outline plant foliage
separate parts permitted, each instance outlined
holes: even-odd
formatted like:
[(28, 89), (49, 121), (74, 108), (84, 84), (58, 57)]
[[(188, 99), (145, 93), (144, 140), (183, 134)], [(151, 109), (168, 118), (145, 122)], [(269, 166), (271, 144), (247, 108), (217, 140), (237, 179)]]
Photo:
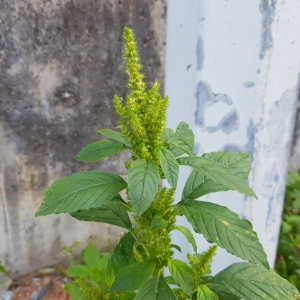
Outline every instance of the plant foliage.
[[(148, 300), (161, 299), (204, 299), (209, 300), (242, 299), (274, 299), (289, 300), (298, 298), (298, 292), (296, 288), (270, 270), (265, 253), (249, 221), (241, 219), (224, 206), (196, 200), (205, 194), (223, 191), (234, 190), (251, 197), (258, 198), (246, 182), (250, 169), (250, 158), (248, 154), (224, 152), (214, 152), (198, 156), (193, 152), (194, 144), (194, 134), (185, 122), (180, 122), (175, 131), (166, 127), (166, 110), (169, 100), (160, 95), (157, 81), (148, 89), (145, 83), (133, 33), (128, 27), (124, 29), (124, 48), (125, 70), (128, 76), (128, 94), (125, 100), (118, 96), (114, 96), (115, 110), (120, 117), (118, 131), (102, 128), (98, 133), (111, 139), (98, 141), (87, 146), (76, 156), (77, 160), (92, 162), (103, 159), (126, 149), (131, 151), (131, 161), (125, 163), (127, 170), (127, 181), (117, 175), (100, 171), (81, 172), (58, 180), (45, 193), (46, 197), (37, 212), (37, 216), (60, 213), (68, 213), (79, 220), (104, 222), (125, 228), (129, 230), (121, 239), (107, 262), (102, 262), (92, 245), (84, 253), (85, 266), (73, 266), (68, 270), (68, 274), (75, 277), (75, 284), (87, 299), (144, 299)], [(242, 258), (245, 262), (232, 265), (215, 276), (210, 276), (210, 267), (218, 245), (230, 253)], [(189, 253), (187, 263), (174, 258), (174, 250), (181, 251), (180, 247), (171, 243), (170, 233), (174, 230), (179, 230), (192, 246), (194, 253)], [(197, 253), (197, 246), (192, 232), (187, 228), (175, 224), (177, 215), (184, 216), (191, 225), (195, 232), (201, 234), (212, 244), (210, 248), (202, 253)], [(182, 191), (182, 199), (178, 204), (174, 204), (174, 196), (181, 164), (193, 169)], [(126, 190), (128, 198), (123, 200), (119, 194), (122, 190)], [(161, 182), (165, 178), (170, 186), (162, 187)], [(130, 211), (134, 222), (129, 220)], [(171, 275), (165, 276), (166, 268)]]
[(276, 263), (275, 268), (278, 273), (300, 289), (300, 171), (289, 172), (287, 179), (283, 214), (279, 238)]

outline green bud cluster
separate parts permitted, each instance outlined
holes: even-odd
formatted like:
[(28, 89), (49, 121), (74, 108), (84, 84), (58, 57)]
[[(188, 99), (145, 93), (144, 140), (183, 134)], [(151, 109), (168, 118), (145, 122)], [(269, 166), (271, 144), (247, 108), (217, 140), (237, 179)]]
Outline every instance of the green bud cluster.
[(151, 205), (147, 211), (139, 218), (135, 217), (135, 221), (139, 224), (141, 228), (149, 228), (152, 221), (156, 215), (161, 215), (168, 223), (167, 229), (171, 231), (176, 220), (176, 215), (174, 210), (172, 206), (174, 201), (173, 198), (176, 189), (167, 189), (165, 187), (158, 191)]
[(100, 285), (97, 285), (95, 284), (92, 286), (83, 279), (79, 277), (75, 277), (74, 282), (79, 288), (83, 295), (88, 299), (96, 299), (107, 300), (111, 300), (115, 299), (116, 293), (108, 291), (109, 290), (103, 289), (102, 289)]
[(144, 76), (140, 71), (142, 67), (140, 62), (139, 55), (132, 30), (125, 28), (124, 33), (124, 51), (125, 69), (128, 76), (128, 82), (127, 86), (130, 92), (126, 97), (126, 106), (122, 99), (115, 95), (114, 100), (116, 112), (120, 116), (119, 127), (123, 134), (132, 145), (133, 156), (133, 160), (138, 158), (147, 159), (153, 159), (159, 167), (158, 149), (161, 145), (160, 139), (166, 124), (166, 116), (165, 112), (168, 105), (168, 99), (161, 96), (159, 92), (159, 82), (155, 81), (152, 88), (147, 91), (144, 80)]
[(216, 245), (209, 247), (208, 250), (200, 254), (196, 254), (192, 255), (193, 254), (188, 254), (188, 259), (192, 270), (192, 274), (195, 284), (196, 288), (197, 287), (201, 284), (203, 280), (203, 276), (208, 275), (211, 273), (211, 265), (213, 258), (216, 253), (217, 247)]
[[(149, 209), (140, 217), (135, 219), (140, 226), (143, 230), (141, 237), (141, 242), (147, 250), (150, 259), (155, 262), (157, 266), (157, 270), (161, 269), (168, 264), (168, 260), (172, 257), (173, 253), (171, 249), (171, 243), (170, 232), (173, 228), (176, 220), (176, 216), (173, 207), (173, 198), (175, 190), (173, 189), (162, 188), (160, 191), (158, 191)], [(167, 223), (167, 227), (162, 229), (157, 229), (151, 230), (150, 226), (155, 216), (161, 216)]]

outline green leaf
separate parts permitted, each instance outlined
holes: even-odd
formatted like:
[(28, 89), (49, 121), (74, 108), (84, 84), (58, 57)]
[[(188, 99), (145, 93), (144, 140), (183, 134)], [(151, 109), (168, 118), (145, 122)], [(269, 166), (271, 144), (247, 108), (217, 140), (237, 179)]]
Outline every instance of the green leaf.
[(170, 149), (174, 156), (177, 157), (181, 155), (187, 153), (185, 154), (191, 155), (193, 154), (194, 138), (194, 136), (192, 130), (190, 130), (188, 126), (185, 122), (181, 122), (178, 126), (175, 133), (172, 129), (166, 128), (162, 135), (161, 141), (166, 145), (170, 146)]
[(111, 288), (111, 291), (134, 291), (140, 289), (141, 287), (148, 279), (151, 276), (155, 269), (155, 263), (146, 261), (144, 262), (131, 264), (124, 268), (118, 273), (114, 282)]
[(114, 298), (113, 300), (119, 299), (120, 300), (133, 300), (136, 295), (136, 293), (134, 292), (128, 292), (124, 291), (126, 292), (122, 292), (118, 294), (119, 296), (119, 298)]
[(169, 286), (162, 276), (158, 277), (153, 277), (147, 280), (146, 282), (141, 288), (138, 292), (134, 300), (144, 300), (148, 299), (155, 300), (176, 300), (176, 298)]
[(83, 257), (83, 259), (87, 266), (89, 266), (93, 267), (97, 266), (100, 261), (100, 253), (96, 245), (93, 241), (90, 241), (84, 250), (82, 255)]
[(168, 267), (171, 274), (174, 280), (179, 287), (181, 287), (184, 292), (189, 296), (191, 296), (193, 291), (194, 281), (192, 276), (190, 267), (185, 263), (177, 259), (170, 259), (168, 263)]
[(103, 140), (95, 142), (94, 142), (88, 145), (81, 150), (79, 154), (74, 157), (78, 161), (91, 162), (95, 162), (104, 158), (106, 158), (112, 155), (120, 152), (128, 148), (123, 144), (114, 142), (107, 140)]
[(73, 300), (86, 300), (86, 298), (81, 291), (81, 290), (74, 281), (69, 281), (65, 284), (64, 285), (64, 290), (71, 295), (72, 299)]
[(160, 149), (159, 147), (159, 152), (160, 164), (168, 182), (172, 188), (176, 188), (177, 186), (178, 177), (179, 169), (179, 165), (175, 157), (171, 151), (163, 147), (161, 147)]
[(129, 217), (127, 212), (122, 204), (122, 200), (116, 199), (112, 199), (103, 205), (98, 208), (71, 213), (71, 216), (77, 219), (82, 221), (101, 222), (119, 226), (127, 229), (131, 229), (132, 225)]
[(151, 230), (160, 229), (166, 228), (168, 226), (168, 222), (160, 215), (155, 215), (155, 216), (152, 221), (150, 225), (150, 228)]
[(167, 145), (171, 146), (170, 147), (170, 149), (175, 157), (178, 157), (184, 154), (188, 154), (189, 156), (193, 156), (193, 149), (185, 140), (175, 137), (177, 138), (173, 138), (167, 141)]
[(176, 132), (178, 138), (184, 140), (191, 148), (192, 149), (194, 145), (194, 135), (192, 130), (190, 129), (189, 128), (188, 124), (182, 121), (177, 127)]
[(175, 133), (172, 129), (168, 128), (165, 128), (165, 129), (161, 137), (161, 141), (164, 143), (173, 138), (176, 138), (177, 136), (176, 131)]
[(179, 251), (180, 252), (182, 252), (181, 248), (177, 245), (175, 244), (170, 244), (171, 248), (173, 248)]
[(1, 260), (0, 263), (0, 273), (4, 273), (4, 274), (8, 275), (8, 274), (4, 266), (3, 267)]
[(262, 299), (274, 299), (287, 300), (298, 299), (297, 295), (298, 293), (296, 288), (286, 280), (282, 278), (272, 270), (268, 270), (262, 266), (250, 263), (236, 263), (228, 267), (209, 280), (209, 283), (223, 286), (239, 297), (245, 300)]
[(112, 267), (112, 261), (111, 256), (108, 262), (105, 274), (105, 281), (108, 287), (110, 288), (113, 283), (115, 279), (115, 275)]
[(135, 161), (134, 161), (128, 171), (128, 190), (133, 212), (139, 217), (148, 209), (157, 192), (160, 179), (159, 173), (157, 168), (155, 162), (151, 160), (140, 159)]
[(83, 265), (73, 265), (68, 269), (64, 272), (69, 276), (71, 277), (75, 277), (77, 276), (84, 279), (88, 278), (90, 274), (90, 270), (87, 266)]
[(76, 173), (58, 180), (51, 185), (44, 193), (46, 196), (40, 207), (34, 216), (42, 216), (52, 214), (65, 213), (69, 213), (82, 210), (99, 207), (116, 196), (120, 191), (126, 188), (127, 184), (120, 176), (113, 174), (100, 171), (86, 171), (84, 172)]
[(187, 240), (192, 246), (195, 253), (197, 253), (197, 245), (194, 237), (192, 233), (187, 227), (178, 225), (174, 227), (174, 230), (178, 230), (179, 231), (185, 236)]
[(198, 288), (197, 296), (197, 300), (217, 300), (219, 299), (217, 295), (211, 290), (206, 286), (204, 285), (200, 285)]
[(209, 288), (218, 296), (219, 300), (240, 300), (240, 297), (239, 297), (234, 294), (224, 286), (217, 284), (209, 284)]
[(238, 215), (227, 208), (213, 203), (190, 200), (179, 202), (177, 206), (181, 212), (185, 215), (187, 219), (192, 225), (195, 232), (202, 234), (209, 243), (214, 243), (228, 251), (228, 252), (251, 262), (263, 264), (267, 269), (269, 266), (267, 261), (267, 257), (260, 242), (256, 234), (253, 230), (251, 223), (247, 220), (241, 220)]
[(123, 135), (121, 132), (114, 131), (110, 129), (101, 129), (96, 132), (100, 135), (103, 135), (109, 138), (117, 141), (127, 146), (127, 147), (131, 147), (131, 145)]
[(116, 275), (125, 267), (135, 262), (136, 262), (133, 253), (133, 247), (135, 242), (136, 242), (134, 238), (131, 233), (126, 233), (120, 240), (113, 253), (111, 257), (111, 266), (113, 270), (115, 275)]
[(257, 199), (256, 194), (252, 190), (245, 182), (245, 180), (238, 175), (230, 168), (212, 159), (205, 157), (183, 157), (176, 160), (182, 165), (186, 165), (191, 167), (198, 171), (210, 179), (211, 179), (217, 183), (220, 183), (231, 189), (235, 190), (239, 192), (248, 196), (251, 196)]
[[(182, 199), (196, 199), (206, 194), (214, 192), (225, 191), (230, 190), (230, 188), (222, 184), (216, 182), (208, 178), (196, 170), (193, 170), (190, 175), (184, 187), (182, 195)], [(248, 154), (231, 152), (215, 152), (211, 153), (207, 153), (202, 156), (216, 161), (229, 168), (233, 171), (241, 178), (245, 180), (247, 179), (249, 174), (250, 168), (250, 157)]]
[(171, 285), (177, 285), (176, 282), (175, 282), (173, 277), (171, 276), (167, 276), (164, 278), (167, 283)]

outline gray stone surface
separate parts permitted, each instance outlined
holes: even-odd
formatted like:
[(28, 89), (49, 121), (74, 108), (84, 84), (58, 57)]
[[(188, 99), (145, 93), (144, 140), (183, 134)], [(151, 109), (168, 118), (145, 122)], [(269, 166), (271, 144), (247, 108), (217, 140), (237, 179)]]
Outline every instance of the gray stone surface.
[(127, 159), (127, 154), (117, 155), (99, 163), (87, 164), (75, 162), (74, 157), (83, 146), (98, 139), (96, 130), (102, 128), (115, 128), (117, 124), (117, 117), (114, 113), (112, 99), (114, 94), (125, 96), (125, 78), (121, 54), (123, 26), (130, 26), (136, 35), (147, 80), (152, 83), (156, 77), (163, 83), (165, 40), (166, 1), (126, 0), (1, 0), (0, 5), (0, 199), (0, 259), (13, 277), (21, 276), (40, 267), (54, 264), (62, 260), (61, 248), (77, 239), (83, 241), (93, 237), (105, 239), (109, 237), (116, 242), (118, 230), (114, 228), (108, 233), (106, 225), (82, 223), (67, 216), (49, 216), (36, 219), (32, 216), (42, 201), (42, 192), (47, 186), (60, 177), (83, 170), (99, 168), (103, 170), (124, 174), (123, 159)]

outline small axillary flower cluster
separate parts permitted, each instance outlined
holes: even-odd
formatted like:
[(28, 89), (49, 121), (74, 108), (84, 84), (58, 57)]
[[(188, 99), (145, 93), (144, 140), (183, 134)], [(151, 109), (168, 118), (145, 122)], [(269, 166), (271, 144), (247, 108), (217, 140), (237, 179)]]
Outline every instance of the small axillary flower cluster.
[[(168, 264), (168, 260), (173, 256), (173, 252), (171, 249), (171, 244), (170, 231), (174, 230), (174, 226), (176, 219), (176, 215), (173, 206), (172, 207), (175, 189), (171, 189), (163, 188), (157, 194), (153, 202), (148, 210), (139, 218), (135, 218), (136, 221), (140, 226), (143, 230), (141, 237), (141, 242), (144, 246), (150, 259), (155, 262), (157, 266), (157, 270), (161, 269)], [(167, 224), (165, 228), (152, 230), (150, 229), (152, 220), (154, 220), (155, 216), (161, 216), (166, 223)]]
[(217, 247), (216, 245), (209, 247), (207, 251), (205, 251), (201, 254), (197, 254), (191, 255), (193, 254), (188, 254), (188, 259), (192, 270), (192, 274), (196, 288), (200, 286), (203, 280), (202, 278), (206, 275), (210, 274), (211, 272), (211, 265), (213, 258), (216, 253)]
[(136, 47), (135, 41), (133, 33), (129, 28), (125, 28), (124, 33), (124, 49), (125, 69), (128, 76), (128, 82), (127, 86), (130, 92), (126, 97), (126, 105), (123, 105), (122, 99), (115, 95), (114, 100), (116, 112), (120, 115), (119, 126), (123, 134), (131, 144), (131, 148), (134, 154), (133, 159), (153, 159), (159, 167), (158, 149), (161, 145), (160, 139), (166, 124), (166, 116), (165, 112), (168, 105), (168, 97), (163, 99), (159, 92), (159, 84), (157, 79), (150, 90), (146, 91), (146, 85), (144, 81), (144, 76), (140, 71), (142, 67), (140, 63), (138, 51)]

